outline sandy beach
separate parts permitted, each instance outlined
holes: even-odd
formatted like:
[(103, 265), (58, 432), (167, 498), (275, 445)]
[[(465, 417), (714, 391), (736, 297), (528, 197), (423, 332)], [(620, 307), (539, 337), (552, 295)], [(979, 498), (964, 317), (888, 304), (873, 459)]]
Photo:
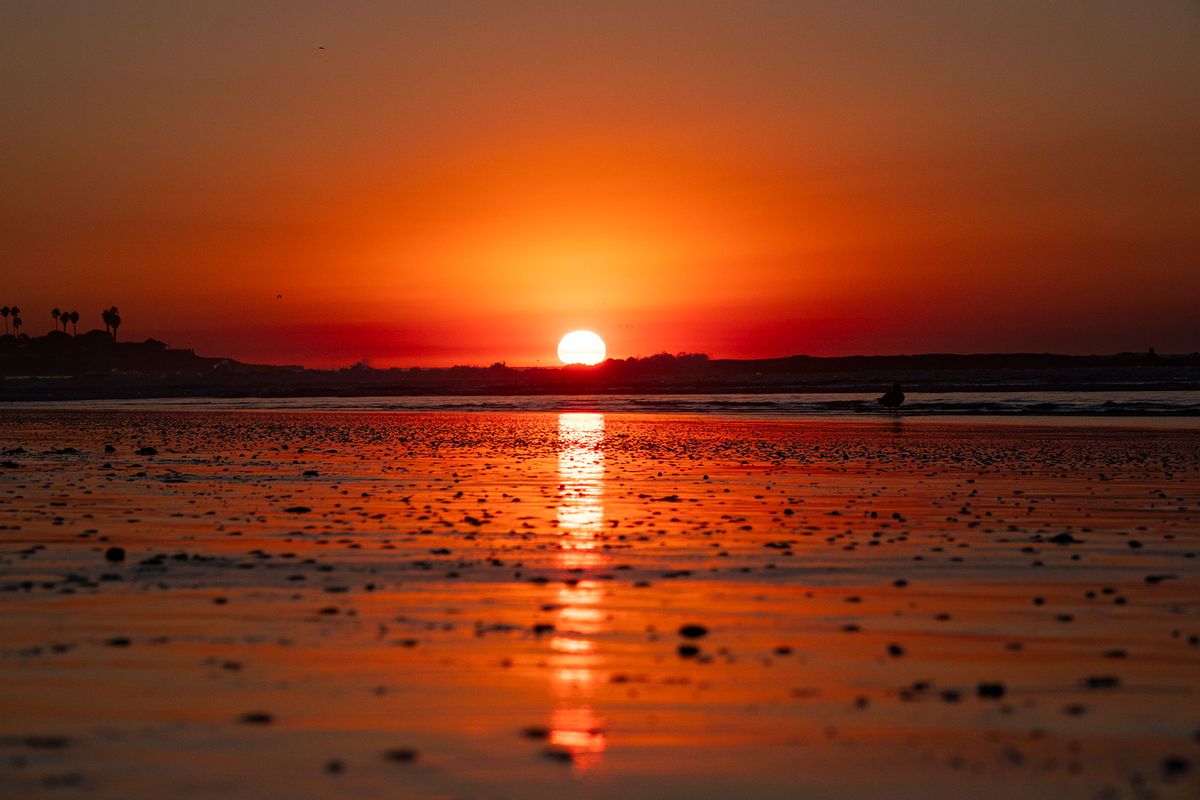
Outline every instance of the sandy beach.
[(452, 797), (795, 798), (1192, 798), (1200, 787), (1200, 427), (1187, 423), (869, 419), (795, 420), (591, 413), (374, 413), (31, 410), (0, 410), (0, 794), (5, 797), (204, 798)]
[(1200, 3), (747, 0), (380, 2), (9, 1), (0, 4), (0, 265), (0, 800), (1200, 800)]

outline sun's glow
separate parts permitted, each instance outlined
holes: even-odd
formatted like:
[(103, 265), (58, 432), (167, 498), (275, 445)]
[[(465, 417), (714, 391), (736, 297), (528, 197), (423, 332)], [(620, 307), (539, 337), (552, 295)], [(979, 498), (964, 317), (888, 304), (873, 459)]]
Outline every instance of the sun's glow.
[(606, 345), (599, 335), (591, 331), (585, 330), (577, 330), (566, 334), (561, 340), (558, 346), (558, 355), (563, 364), (577, 364), (592, 365), (597, 364), (604, 360), (606, 355)]

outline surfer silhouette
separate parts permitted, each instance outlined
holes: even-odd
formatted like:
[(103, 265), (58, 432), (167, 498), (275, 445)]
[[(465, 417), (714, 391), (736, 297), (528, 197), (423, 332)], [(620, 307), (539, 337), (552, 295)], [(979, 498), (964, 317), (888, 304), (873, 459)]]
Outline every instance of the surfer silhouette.
[(893, 385), (891, 389), (878, 398), (878, 402), (886, 408), (892, 413), (896, 413), (905, 399), (905, 395), (902, 390), (900, 382), (896, 381)]

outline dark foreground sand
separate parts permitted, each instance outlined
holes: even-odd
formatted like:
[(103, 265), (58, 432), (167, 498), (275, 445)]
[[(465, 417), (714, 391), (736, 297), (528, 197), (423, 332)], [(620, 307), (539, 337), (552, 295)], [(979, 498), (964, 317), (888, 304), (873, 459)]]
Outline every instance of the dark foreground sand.
[(1200, 428), (864, 420), (791, 422), (574, 414), (472, 415), (21, 411), (0, 411), (0, 752), (0, 796), (142, 798), (512, 797), (729, 798), (1195, 798), (1200, 786)]

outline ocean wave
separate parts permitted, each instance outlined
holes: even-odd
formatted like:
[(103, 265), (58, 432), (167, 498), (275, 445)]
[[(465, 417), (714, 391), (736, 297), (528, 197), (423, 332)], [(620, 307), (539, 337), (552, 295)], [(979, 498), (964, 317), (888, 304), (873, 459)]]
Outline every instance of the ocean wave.
[[(892, 416), (876, 402), (875, 393), (830, 394), (635, 394), (482, 396), (242, 398), (203, 398), (73, 401), (9, 404), (4, 407), (149, 408), (261, 411), (365, 411), (495, 413), (580, 411), (610, 413), (718, 415), (748, 417), (841, 417)], [(1200, 391), (1151, 392), (1127, 391), (1123, 392), (984, 392), (910, 393), (899, 415), (911, 417), (1170, 417), (1189, 418), (1200, 417)]]

